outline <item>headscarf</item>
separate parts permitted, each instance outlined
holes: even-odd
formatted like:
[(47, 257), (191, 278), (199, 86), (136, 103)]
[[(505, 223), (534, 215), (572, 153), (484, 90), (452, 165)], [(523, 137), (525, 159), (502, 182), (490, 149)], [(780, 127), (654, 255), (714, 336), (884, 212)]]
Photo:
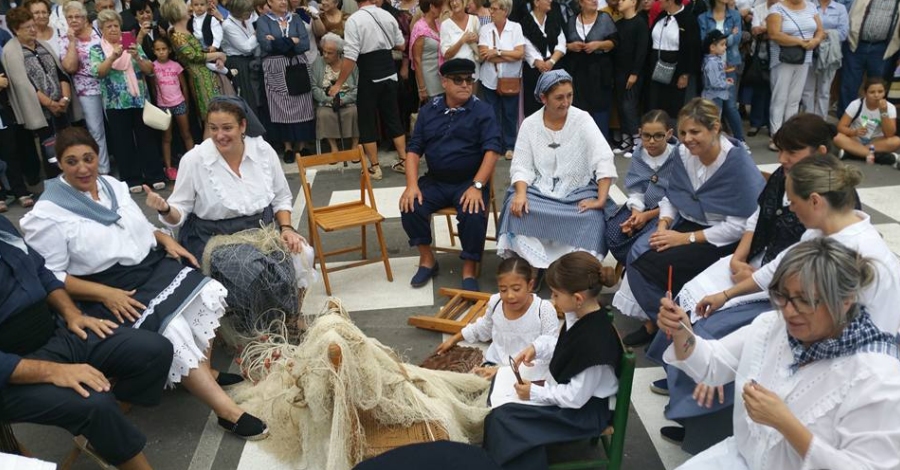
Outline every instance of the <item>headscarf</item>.
[[(122, 71), (125, 77), (128, 92), (132, 97), (136, 97), (140, 94), (140, 90), (133, 65), (132, 57), (127, 51), (123, 51), (122, 55), (112, 63), (112, 69)], [(100, 44), (103, 51), (106, 56), (114, 55), (114, 46), (105, 39), (101, 39)]]
[(534, 96), (537, 101), (541, 103), (541, 95), (557, 84), (564, 81), (571, 82), (573, 81), (572, 77), (564, 70), (551, 70), (540, 75), (534, 90)]

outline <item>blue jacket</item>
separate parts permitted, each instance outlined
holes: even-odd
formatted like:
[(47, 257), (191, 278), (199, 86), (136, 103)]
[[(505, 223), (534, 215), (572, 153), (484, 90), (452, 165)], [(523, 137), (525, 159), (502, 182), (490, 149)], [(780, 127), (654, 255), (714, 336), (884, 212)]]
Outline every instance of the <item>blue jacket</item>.
[[(724, 33), (727, 38), (727, 46), (726, 58), (727, 66), (739, 66), (742, 62), (741, 55), (739, 49), (742, 32), (742, 22), (739, 11), (733, 9), (727, 9), (724, 24)], [(711, 11), (706, 11), (698, 17), (698, 21), (700, 32), (700, 38), (701, 44), (705, 39), (707, 34), (714, 29), (716, 29), (716, 22)], [(708, 54), (710, 51), (702, 51), (701, 56)], [(737, 34), (732, 34), (734, 27), (738, 30)]]

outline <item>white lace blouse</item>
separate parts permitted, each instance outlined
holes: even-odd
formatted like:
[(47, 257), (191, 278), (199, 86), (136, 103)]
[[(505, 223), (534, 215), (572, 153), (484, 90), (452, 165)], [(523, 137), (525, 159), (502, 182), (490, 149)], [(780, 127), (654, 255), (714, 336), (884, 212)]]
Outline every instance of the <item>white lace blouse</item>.
[(542, 299), (534, 294), (529, 308), (522, 317), (515, 320), (508, 320), (504, 313), (500, 294), (495, 294), (490, 297), (484, 316), (461, 330), (463, 337), (467, 342), (492, 342), (484, 356), (485, 362), (491, 362), (498, 365), (508, 365), (508, 358), (516, 355), (534, 342), (538, 337), (545, 336), (555, 338), (558, 328), (558, 323), (556, 311), (551, 302)]
[(802, 367), (792, 375), (789, 368), (793, 360), (783, 317), (773, 311), (762, 314), (752, 323), (718, 341), (698, 339), (693, 353), (684, 361), (676, 360), (673, 346), (669, 346), (662, 359), (683, 370), (698, 383), (721, 385), (735, 381), (735, 390), (741, 390), (748, 379), (753, 379), (779, 396), (799, 420), (814, 436), (806, 455), (801, 457), (780, 433), (773, 428), (753, 422), (748, 416), (740, 393), (736, 393), (733, 413), (734, 435), (691, 459), (678, 469), (683, 470), (754, 469), (798, 469), (886, 470), (900, 468), (900, 422), (897, 418), (900, 407), (900, 361), (886, 354), (860, 353), (840, 358), (817, 361)]
[[(560, 131), (550, 131), (543, 123), (543, 108), (525, 119), (520, 128), (515, 148), (515, 156), (510, 167), (511, 184), (522, 181), (535, 188), (545, 195), (558, 198), (563, 198), (574, 190), (586, 186), (592, 181), (610, 178), (615, 182), (617, 175), (613, 160), (614, 154), (594, 121), (588, 113), (575, 107), (569, 107), (565, 124)], [(526, 99), (534, 99), (530, 96)]]
[(208, 139), (190, 151), (182, 158), (174, 189), (167, 201), (171, 207), (178, 209), (182, 216), (177, 225), (168, 224), (161, 215), (159, 220), (172, 228), (182, 225), (191, 212), (203, 220), (220, 220), (257, 214), (271, 204), (275, 212), (292, 210), (292, 196), (278, 157), (273, 148), (260, 137), (245, 137), (245, 155), (240, 165), (240, 176), (234, 173), (218, 152), (212, 140)]
[[(124, 266), (131, 266), (140, 263), (157, 244), (154, 233), (156, 229), (147, 219), (140, 208), (132, 199), (126, 183), (109, 176), (99, 175), (110, 183), (118, 201), (120, 220), (108, 226), (77, 215), (48, 201), (39, 200), (31, 211), (24, 216), (20, 223), (26, 242), (45, 258), (46, 267), (55, 274), (58, 279), (64, 282), (67, 274), (86, 275), (98, 273), (118, 263)], [(102, 184), (98, 184), (99, 203), (107, 208), (111, 208), (111, 199)]]

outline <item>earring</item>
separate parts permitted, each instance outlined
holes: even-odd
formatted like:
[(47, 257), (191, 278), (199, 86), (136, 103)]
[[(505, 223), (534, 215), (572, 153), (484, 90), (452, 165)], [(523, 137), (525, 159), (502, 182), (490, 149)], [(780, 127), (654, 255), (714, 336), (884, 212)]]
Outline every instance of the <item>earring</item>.
[(246, 133), (242, 133), (241, 136), (242, 141), (245, 140), (246, 136)]

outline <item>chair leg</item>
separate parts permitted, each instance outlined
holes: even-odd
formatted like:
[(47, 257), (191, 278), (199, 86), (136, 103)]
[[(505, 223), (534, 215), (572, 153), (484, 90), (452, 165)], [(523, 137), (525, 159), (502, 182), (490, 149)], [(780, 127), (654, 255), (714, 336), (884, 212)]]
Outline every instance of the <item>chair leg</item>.
[(367, 259), (367, 226), (363, 224), (360, 228), (361, 232), (361, 251), (362, 259)]
[(393, 283), (393, 276), (387, 251), (381, 224), (380, 222), (375, 224), (376, 232), (379, 243), (381, 249), (382, 257), (388, 281)]
[(320, 235), (314, 227), (310, 234), (313, 240), (314, 248), (316, 256), (319, 262), (326, 290), (326, 293), (329, 297), (332, 293), (328, 275), (326, 263)]
[(457, 233), (454, 229), (453, 223), (450, 215), (445, 216), (446, 220), (448, 229), (450, 244), (453, 247), (455, 247), (455, 241)]

